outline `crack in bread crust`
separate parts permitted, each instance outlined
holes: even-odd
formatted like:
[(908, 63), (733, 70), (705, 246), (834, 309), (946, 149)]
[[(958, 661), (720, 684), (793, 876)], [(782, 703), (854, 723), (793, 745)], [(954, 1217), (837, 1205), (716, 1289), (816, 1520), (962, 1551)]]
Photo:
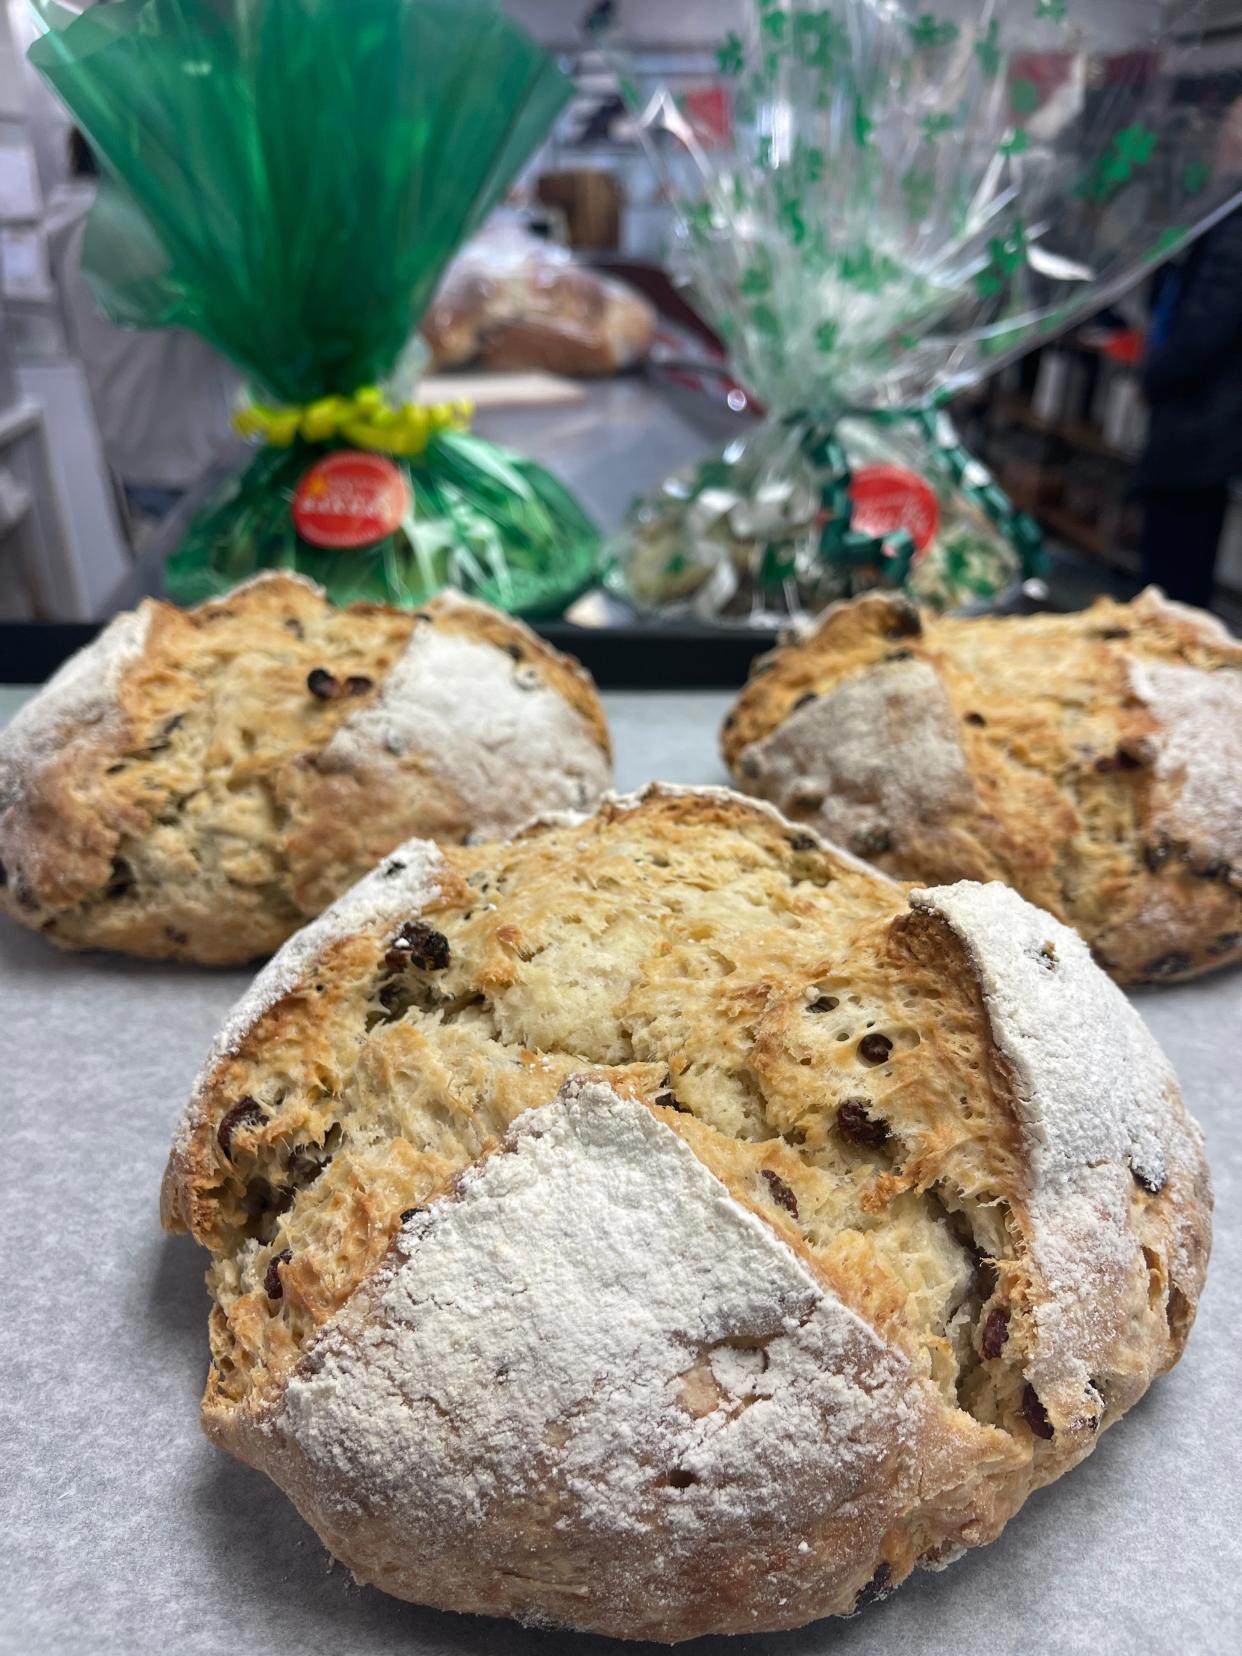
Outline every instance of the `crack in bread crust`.
[[(1000, 888), (911, 894), (735, 794), (656, 789), (496, 846), (397, 851), (411, 883), (405, 901), (381, 902), (385, 866), (276, 960), (228, 1028), (202, 1077), (166, 1176), (164, 1214), (211, 1249), (213, 1363), (203, 1413), (214, 1441), (270, 1474), (358, 1576), (414, 1600), (628, 1636), (675, 1640), (710, 1631), (779, 1628), (851, 1609), (868, 1588), (992, 1538), (1030, 1492), (1072, 1466), (1181, 1352), (1206, 1267), (1210, 1197), (1200, 1144), (1151, 1037), (1065, 929)], [(1081, 1106), (1048, 1057), (1059, 1016), (1048, 994), (1084, 1006), (1093, 1064), (1124, 1043), (1136, 1099), (1109, 1105), (1110, 1138), (1078, 1142)], [(606, 1408), (590, 1375), (592, 1286), (647, 1318), (633, 1339), (651, 1361), (626, 1369), (622, 1340)], [(524, 1427), (483, 1427), (471, 1400), (509, 1384)], [(781, 1290), (741, 1292), (766, 1271), (797, 1288), (799, 1311), (778, 1315)], [(579, 1337), (558, 1311), (558, 1292), (584, 1304)], [(1081, 1182), (1049, 1196), (1054, 1154)], [(1032, 1060), (1009, 988), (1030, 999)], [(405, 1401), (391, 1419), (374, 1400), (395, 1386)], [(496, 1215), (476, 1247), (467, 1211)], [(1082, 1266), (1076, 1291), (1062, 1268), (1072, 1246)], [(529, 1318), (505, 1321), (512, 1296), (525, 1296)], [(1020, 953), (1006, 964), (992, 935), (999, 929)], [(838, 1426), (864, 1457), (849, 1471)]]
[(602, 708), (588, 676), (519, 623), (450, 593), (415, 614), (368, 604), (335, 610), (311, 582), (276, 572), (187, 612), (156, 602), (117, 622), (22, 711), (0, 741), (0, 908), (62, 946), (111, 948), (143, 956), (235, 965), (266, 955), (413, 832), (448, 843), (513, 831), (538, 810), (589, 809), (609, 783), (610, 749)]
[(791, 819), (826, 832), (893, 875), (931, 884), (1000, 879), (1081, 931), (1106, 969), (1121, 982), (1180, 979), (1242, 958), (1242, 648), (1212, 618), (1167, 602), (1153, 589), (1126, 606), (1102, 599), (1081, 615), (959, 620), (922, 616), (903, 600), (874, 596), (832, 609), (809, 636), (760, 661), (723, 728), (723, 755), (741, 789), (777, 803)]

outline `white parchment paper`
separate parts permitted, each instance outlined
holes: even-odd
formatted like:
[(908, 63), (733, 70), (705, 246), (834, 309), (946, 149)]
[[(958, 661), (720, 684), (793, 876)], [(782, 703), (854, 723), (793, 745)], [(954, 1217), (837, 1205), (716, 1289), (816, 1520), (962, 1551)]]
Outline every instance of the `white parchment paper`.
[[(0, 1651), (17, 1656), (257, 1653), (261, 1656), (603, 1656), (624, 1646), (424, 1611), (354, 1585), (272, 1484), (211, 1448), (197, 1428), (197, 1402), (206, 1367), (204, 1256), (190, 1240), (160, 1233), (156, 1199), (169, 1136), (197, 1066), (247, 975), (147, 966), (109, 957), (69, 957), (13, 926), (0, 922), (0, 1066), (3, 1190), (0, 1200), (0, 1505)], [(856, 1618), (781, 1636), (702, 1641), (693, 1656), (857, 1656), (1154, 1653), (1196, 1656), (1242, 1650), (1242, 1303), (1238, 1212), (1242, 1140), (1242, 972), (1142, 994), (1137, 1003), (1177, 1067), (1190, 1106), (1206, 1128), (1218, 1201), (1215, 1248), (1206, 1296), (1185, 1358), (1073, 1473), (1033, 1499), (998, 1541), (939, 1574), (917, 1574), (894, 1597)], [(625, 694), (607, 698), (618, 746), (618, 783), (723, 781), (714, 741), (727, 696)]]

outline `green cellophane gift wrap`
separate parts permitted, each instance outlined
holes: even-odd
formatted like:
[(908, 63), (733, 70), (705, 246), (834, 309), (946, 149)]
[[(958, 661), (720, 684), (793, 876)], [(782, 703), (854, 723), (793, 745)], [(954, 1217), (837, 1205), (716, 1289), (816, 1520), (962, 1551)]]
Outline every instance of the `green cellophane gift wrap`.
[[(101, 161), (103, 178), (85, 237), (83, 267), (103, 310), (124, 326), (190, 328), (238, 364), (254, 388), (247, 428), (265, 440), (247, 469), (198, 515), (167, 569), (167, 589), (182, 602), (217, 594), (264, 567), (297, 570), (324, 584), (335, 599), (418, 604), (447, 582), (525, 615), (555, 613), (595, 577), (599, 550), (596, 529), (572, 496), (541, 468), (469, 434), (462, 408), (421, 411), (406, 404), (418, 358), (406, 347), (452, 253), (476, 229), (543, 138), (571, 88), (544, 52), (490, 0), (121, 0), (77, 15), (45, 1), (37, 6), (47, 26), (30, 59), (67, 106)], [(311, 467), (341, 449), (381, 455), (388, 490), (380, 535), (359, 546), (307, 541), (294, 526), (293, 502)]]
[(767, 408), (767, 418), (713, 459), (674, 477), (638, 503), (611, 551), (610, 584), (644, 609), (771, 624), (875, 585), (901, 587), (942, 608), (985, 599), (1039, 567), (1040, 533), (960, 444), (944, 407), (950, 396), (1101, 308), (1239, 201), (1238, 164), (1221, 138), (1229, 97), (1197, 98), (1179, 77), (1205, 8), (1195, 0), (1147, 0), (1133, 5), (1057, 0), (742, 0), (741, 25), (718, 43), (718, 87), (732, 114), (731, 141), (694, 119), (704, 102), (626, 74), (624, 39), (611, 39), (624, 86), (681, 211), (680, 265), (726, 347), (732, 372)]

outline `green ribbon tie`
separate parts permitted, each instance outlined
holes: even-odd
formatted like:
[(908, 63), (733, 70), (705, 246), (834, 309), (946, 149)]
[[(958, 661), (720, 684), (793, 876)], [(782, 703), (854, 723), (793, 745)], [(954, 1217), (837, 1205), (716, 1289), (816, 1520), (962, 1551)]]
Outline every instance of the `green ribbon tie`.
[[(903, 585), (911, 573), (917, 550), (911, 534), (902, 528), (876, 537), (853, 528), (852, 469), (836, 430), (839, 422), (803, 412), (788, 416), (784, 423), (792, 429), (802, 428), (800, 449), (816, 474), (826, 520), (820, 535), (819, 554), (826, 563), (853, 568), (878, 563), (892, 576), (894, 585)], [(1003, 489), (977, 459), (962, 445), (942, 411), (950, 393), (939, 392), (922, 403), (891, 409), (848, 408), (842, 417), (868, 421), (884, 427), (914, 422), (931, 446), (935, 471), (948, 480), (976, 505), (1020, 555), (1023, 580), (1046, 572), (1043, 533), (1033, 518), (1017, 510)], [(760, 580), (777, 579), (776, 559), (765, 554)]]

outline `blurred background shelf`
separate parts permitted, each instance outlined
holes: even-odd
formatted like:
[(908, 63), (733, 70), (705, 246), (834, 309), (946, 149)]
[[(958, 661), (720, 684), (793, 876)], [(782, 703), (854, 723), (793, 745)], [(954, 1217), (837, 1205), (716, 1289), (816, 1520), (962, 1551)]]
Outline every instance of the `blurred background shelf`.
[(1027, 400), (1017, 395), (999, 397), (995, 412), (1000, 419), (1014, 422), (1039, 435), (1054, 438), (1070, 447), (1129, 467), (1133, 466), (1138, 456), (1137, 451), (1118, 448), (1111, 443), (1099, 429), (1082, 420), (1050, 420), (1040, 415)]

